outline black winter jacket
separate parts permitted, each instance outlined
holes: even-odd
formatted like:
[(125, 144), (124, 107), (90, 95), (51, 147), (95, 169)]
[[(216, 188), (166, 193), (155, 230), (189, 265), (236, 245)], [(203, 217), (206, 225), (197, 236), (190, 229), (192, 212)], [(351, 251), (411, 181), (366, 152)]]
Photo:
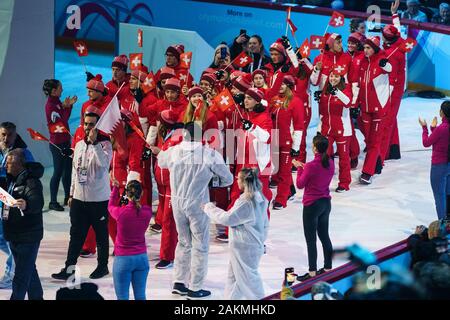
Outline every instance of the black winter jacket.
[(43, 188), (40, 179), (43, 175), (44, 171), (44, 167), (39, 163), (35, 162), (26, 163), (26, 169), (14, 179), (8, 175), (8, 186), (15, 181), (15, 185), (12, 194), (15, 199), (24, 199), (27, 203), (26, 208), (23, 212), (23, 216), (18, 208), (10, 207), (8, 218), (3, 220), (4, 236), (7, 241), (24, 243), (41, 241), (43, 237), (43, 215), (42, 210), (44, 205)]

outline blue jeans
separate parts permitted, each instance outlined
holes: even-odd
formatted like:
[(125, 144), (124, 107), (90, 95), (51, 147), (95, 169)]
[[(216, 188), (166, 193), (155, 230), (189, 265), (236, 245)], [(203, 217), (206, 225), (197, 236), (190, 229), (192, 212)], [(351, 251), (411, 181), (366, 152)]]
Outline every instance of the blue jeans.
[(146, 284), (149, 271), (149, 266), (147, 254), (143, 254), (126, 256), (115, 256), (113, 266), (113, 279), (115, 291), (118, 300), (129, 300), (129, 293), (130, 283), (132, 284), (135, 300), (146, 300)]
[(12, 286), (12, 291), (11, 300), (24, 300), (27, 293), (28, 295), (28, 300), (43, 300), (43, 291), (38, 273), (36, 267), (36, 261), (40, 244), (40, 240), (39, 242), (23, 243), (10, 242), (10, 246), (16, 263), (16, 268)]
[[(14, 272), (15, 266), (12, 252), (11, 251), (9, 244), (4, 238), (3, 229), (3, 224), (0, 218), (0, 250), (4, 252), (7, 256), (5, 271), (5, 278), (8, 278), (12, 280), (14, 276)], [(1, 211), (1, 204), (0, 206), (0, 213)]]
[(431, 186), (433, 191), (438, 219), (442, 219), (446, 217), (446, 196), (450, 194), (450, 163), (444, 164), (432, 165), (430, 175)]

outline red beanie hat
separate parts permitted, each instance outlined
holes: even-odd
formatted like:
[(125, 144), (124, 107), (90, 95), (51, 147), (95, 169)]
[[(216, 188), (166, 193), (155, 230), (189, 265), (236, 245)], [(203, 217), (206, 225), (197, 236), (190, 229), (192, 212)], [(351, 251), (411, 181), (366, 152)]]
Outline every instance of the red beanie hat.
[(166, 67), (162, 67), (160, 70), (160, 74), (159, 79), (160, 81), (163, 80), (172, 78), (176, 76), (176, 74), (173, 68)]
[(203, 90), (198, 86), (195, 86), (191, 88), (188, 92), (188, 96), (189, 100), (194, 94), (203, 94)]
[(148, 74), (148, 69), (145, 65), (141, 65), (136, 69), (131, 72), (131, 76), (132, 76), (138, 79), (142, 82), (144, 82)]
[(337, 39), (341, 37), (342, 36), (336, 33), (331, 33), (333, 34), (330, 34), (328, 38), (326, 39), (326, 43), (330, 49), (331, 48), (332, 48), (334, 44), (334, 43)]
[(173, 111), (169, 109), (162, 111), (159, 115), (160, 120), (165, 123), (171, 125), (175, 123), (177, 119), (176, 113)]
[(112, 67), (116, 67), (121, 69), (125, 71), (127, 71), (129, 61), (127, 56), (122, 54), (123, 55), (116, 56), (113, 61), (112, 63)]
[(211, 86), (214, 86), (217, 80), (215, 74), (208, 73), (204, 73), (201, 77), (200, 81), (205, 80), (203, 81), (207, 81)]
[(181, 86), (180, 80), (179, 80), (176, 78), (168, 78), (164, 86), (164, 90), (172, 90), (180, 92)]
[(245, 73), (239, 70), (237, 70), (233, 71), (230, 75), (230, 81), (232, 81), (239, 77), (244, 75)]
[(93, 105), (91, 105), (87, 107), (84, 113), (85, 115), (91, 113), (98, 114), (96, 115), (101, 116), (103, 112), (101, 111), (102, 110)]
[(251, 86), (251, 82), (245, 77), (244, 76), (240, 76), (233, 80), (232, 85), (237, 89), (240, 91), (245, 93)]
[(103, 92), (105, 88), (102, 80), (102, 76), (99, 74), (96, 75), (96, 76), (87, 83), (86, 88), (100, 92)]
[(291, 88), (295, 86), (296, 84), (296, 82), (293, 76), (289, 75), (285, 75), (283, 79), (283, 83), (287, 85), (287, 86)]
[(278, 51), (280, 53), (285, 57), (287, 56), (286, 51), (283, 45), (282, 44), (280, 39), (279, 39), (271, 45), (269, 51), (272, 50)]
[(377, 52), (380, 50), (380, 38), (379, 36), (375, 36), (373, 37), (367, 38), (364, 43), (365, 44), (371, 46), (374, 51)]
[(247, 95), (248, 95), (254, 99), (259, 103), (264, 99), (264, 93), (260, 90), (256, 88), (250, 88), (244, 93)]
[(352, 32), (348, 38), (348, 42), (352, 42), (358, 44), (363, 44), (364, 40), (365, 40), (365, 36), (358, 32), (354, 32), (353, 34)]
[(252, 74), (252, 80), (256, 75), (260, 74), (258, 75), (262, 75), (265, 80), (267, 79), (267, 72), (265, 70), (261, 69), (259, 69), (255, 70)]
[(178, 45), (172, 45), (167, 48), (166, 53), (167, 54), (169, 52), (173, 54), (174, 54), (178, 61), (180, 60), (180, 56), (183, 52), (184, 54), (184, 45), (180, 44), (176, 44)]
[(389, 41), (393, 41), (400, 37), (400, 34), (397, 28), (393, 25), (387, 25), (383, 28), (382, 33), (385, 39)]

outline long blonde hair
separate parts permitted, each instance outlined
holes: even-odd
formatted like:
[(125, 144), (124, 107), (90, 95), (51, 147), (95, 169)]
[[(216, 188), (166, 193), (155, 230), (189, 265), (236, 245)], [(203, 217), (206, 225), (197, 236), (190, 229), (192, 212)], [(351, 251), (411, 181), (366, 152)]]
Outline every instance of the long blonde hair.
[(249, 200), (253, 200), (254, 197), (256, 192), (261, 192), (262, 188), (262, 184), (258, 177), (259, 171), (257, 168), (242, 168), (240, 172), (243, 178), (244, 184), (244, 193), (245, 197)]
[(189, 100), (189, 102), (185, 110), (185, 113), (183, 119), (183, 123), (187, 123), (191, 122), (195, 120), (200, 120), (202, 124), (202, 125), (206, 122), (206, 118), (208, 109), (208, 105), (206, 100), (203, 97), (202, 102), (203, 104), (199, 119), (193, 119), (195, 108), (195, 107)]
[(286, 86), (286, 92), (284, 94), (285, 99), (284, 100), (282, 107), (282, 108), (286, 109), (290, 106), (289, 105), (293, 98), (293, 94), (291, 88), (288, 86)]

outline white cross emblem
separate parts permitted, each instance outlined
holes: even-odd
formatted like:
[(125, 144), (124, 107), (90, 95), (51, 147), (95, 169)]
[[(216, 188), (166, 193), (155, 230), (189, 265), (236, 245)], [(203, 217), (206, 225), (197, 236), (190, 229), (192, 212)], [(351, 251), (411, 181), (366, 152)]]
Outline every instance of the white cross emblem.
[(240, 64), (243, 65), (246, 63), (247, 63), (248, 59), (248, 56), (247, 56), (240, 58)]
[(148, 86), (148, 87), (152, 86), (153, 82), (153, 78), (146, 78), (144, 84), (144, 86)]
[(309, 52), (309, 47), (307, 46), (305, 46), (303, 50), (304, 55), (307, 55)]
[(405, 44), (407, 50), (412, 50), (414, 46), (414, 44), (415, 43), (409, 42)]
[(63, 133), (64, 131), (64, 127), (63, 127), (59, 125), (58, 124), (55, 128), (55, 131), (53, 132), (58, 133)]
[(343, 25), (343, 21), (341, 17), (340, 16), (334, 19), (336, 27), (337, 26)]
[(345, 70), (345, 68), (343, 68), (343, 67), (339, 65), (339, 67), (338, 65), (335, 69), (336, 72), (340, 74), (343, 70)]
[(189, 64), (191, 60), (186, 56), (188, 55), (185, 55), (183, 59), (184, 62), (187, 66)]
[(182, 81), (186, 81), (187, 77), (185, 74), (180, 74), (179, 76), (179, 80)]
[(139, 67), (137, 66), (141, 65), (141, 59), (140, 61), (139, 56), (136, 56), (133, 60), (132, 62), (135, 67)]
[(228, 100), (229, 102), (229, 96), (221, 96), (221, 99), (220, 104), (223, 105), (227, 105), (229, 104)]
[(83, 45), (79, 44), (77, 48), (77, 50), (81, 53), (79, 54), (83, 54), (83, 53), (85, 49), (85, 47)]
[(319, 38), (317, 38), (312, 42), (316, 48), (319, 48), (321, 46), (322, 42)]

